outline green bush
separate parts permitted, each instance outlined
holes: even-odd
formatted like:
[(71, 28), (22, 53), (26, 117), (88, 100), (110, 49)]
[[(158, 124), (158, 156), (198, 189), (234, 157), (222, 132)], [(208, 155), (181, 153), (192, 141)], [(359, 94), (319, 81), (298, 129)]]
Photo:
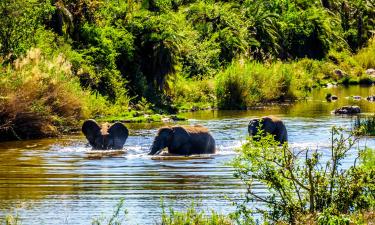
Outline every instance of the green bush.
[[(352, 134), (344, 134), (344, 129), (332, 128), (332, 145), (329, 159), (324, 159), (319, 151), (305, 150), (298, 151), (290, 148), (285, 143), (281, 148), (271, 135), (265, 137), (261, 136), (259, 142), (251, 141), (245, 144), (240, 151), (240, 155), (234, 160), (233, 165), (236, 171), (235, 176), (243, 181), (247, 187), (246, 200), (242, 203), (237, 203), (238, 210), (233, 215), (240, 223), (252, 220), (252, 213), (261, 213), (265, 222), (275, 223), (280, 222), (295, 224), (307, 215), (313, 215), (312, 220), (319, 224), (340, 223), (345, 224), (351, 212), (369, 211), (373, 210), (375, 205), (375, 186), (373, 181), (375, 174), (374, 167), (370, 168), (356, 164), (356, 162), (346, 169), (340, 167), (341, 163), (347, 159), (349, 150), (357, 144), (358, 138)], [(266, 195), (260, 195), (254, 187), (255, 182), (264, 185), (268, 190)], [(268, 210), (256, 207), (249, 209), (247, 204), (252, 201), (257, 201), (265, 204)], [(358, 154), (362, 154), (362, 150), (358, 150)]]
[(66, 127), (75, 126), (82, 119), (92, 116), (92, 113), (102, 113), (106, 100), (101, 96), (93, 97), (89, 91), (85, 91), (81, 89), (78, 78), (73, 76), (72, 71), (72, 64), (61, 54), (54, 57), (45, 56), (40, 49), (31, 49), (26, 56), (15, 61), (12, 66), (8, 66), (0, 71), (0, 132), (3, 134), (1, 139), (20, 139), (37, 138), (56, 135)]
[(293, 77), (293, 75), (290, 67), (279, 62), (268, 65), (255, 62), (245, 62), (241, 61), (232, 64), (225, 70), (216, 76), (216, 94), (219, 108), (224, 109), (244, 109), (259, 102), (266, 102), (287, 99), (294, 99), (295, 95), (291, 91), (291, 84)]

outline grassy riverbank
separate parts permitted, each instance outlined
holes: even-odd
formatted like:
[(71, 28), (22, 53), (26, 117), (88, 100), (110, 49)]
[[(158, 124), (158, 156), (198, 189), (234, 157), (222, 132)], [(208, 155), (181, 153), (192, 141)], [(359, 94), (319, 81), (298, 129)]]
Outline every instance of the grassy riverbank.
[[(165, 122), (184, 119), (176, 116), (170, 117), (164, 115), (169, 113), (157, 107), (144, 98), (134, 104), (131, 99), (125, 95), (112, 101), (99, 93), (81, 87), (79, 79), (73, 73), (74, 64), (62, 54), (45, 55), (40, 49), (31, 49), (25, 56), (18, 59), (10, 66), (5, 67), (1, 70), (0, 87), (0, 114), (2, 119), (0, 128), (7, 133), (4, 137), (24, 139), (53, 136), (79, 126), (81, 120), (88, 118), (96, 118), (101, 121), (146, 122)], [(294, 101), (306, 97), (313, 88), (323, 87), (329, 84), (344, 85), (366, 83), (372, 83), (375, 78), (366, 74), (366, 70), (375, 66), (375, 40), (371, 39), (367, 47), (354, 54), (333, 52), (324, 60), (301, 59), (296, 61), (284, 62), (279, 61), (267, 63), (241, 59), (234, 61), (225, 69), (212, 78), (197, 80), (177, 75), (170, 89), (171, 108), (177, 111), (208, 109), (216, 108), (223, 109), (245, 109), (254, 105), (275, 102)], [(338, 74), (335, 70), (340, 70), (342, 74)]]

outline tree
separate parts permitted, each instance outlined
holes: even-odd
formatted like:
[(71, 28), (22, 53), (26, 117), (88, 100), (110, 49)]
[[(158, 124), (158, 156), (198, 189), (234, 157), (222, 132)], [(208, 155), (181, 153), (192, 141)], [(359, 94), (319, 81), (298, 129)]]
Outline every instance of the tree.
[(6, 59), (14, 59), (21, 54), (26, 52), (31, 47), (33, 43), (36, 31), (40, 27), (42, 27), (41, 22), (51, 9), (49, 4), (41, 0), (2, 0), (0, 3), (0, 56)]

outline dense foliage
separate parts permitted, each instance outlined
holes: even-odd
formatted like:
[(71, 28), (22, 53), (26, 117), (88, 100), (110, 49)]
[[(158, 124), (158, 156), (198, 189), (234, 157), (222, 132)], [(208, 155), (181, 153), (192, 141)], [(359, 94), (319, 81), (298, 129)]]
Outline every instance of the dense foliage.
[[(14, 61), (23, 57), (31, 48), (41, 49), (42, 60), (51, 60), (62, 54), (71, 67), (69, 72), (73, 83), (78, 80), (82, 90), (89, 92), (108, 108), (104, 111), (97, 109), (87, 114), (94, 117), (99, 115), (122, 114), (134, 108), (140, 100), (150, 103), (153, 111), (173, 113), (180, 109), (190, 109), (215, 107), (224, 108), (245, 108), (260, 102), (290, 100), (304, 97), (311, 88), (331, 82), (354, 83), (363, 81), (372, 82), (365, 74), (366, 69), (375, 67), (375, 42), (368, 42), (373, 35), (375, 26), (374, 0), (326, 0), (322, 1), (290, 0), (252, 0), (230, 1), (208, 0), (131, 0), (125, 1), (105, 0), (4, 0), (0, 4), (0, 69), (5, 75), (17, 70)], [(333, 72), (340, 68), (345, 76), (340, 77)], [(9, 93), (2, 93), (1, 98), (8, 98)], [(86, 107), (83, 99), (80, 104)], [(34, 96), (38, 102), (40, 97)]]
[[(311, 1), (298, 0), (258, 1), (252, 0), (236, 1), (192, 0), (188, 1), (172, 0), (117, 1), (113, 0), (48, 0), (5, 0), (1, 2), (0, 37), (0, 54), (3, 59), (13, 59), (33, 46), (38, 45), (36, 39), (42, 35), (40, 42), (51, 43), (48, 47), (58, 51), (63, 43), (68, 43), (79, 58), (67, 58), (75, 62), (74, 73), (80, 78), (82, 87), (91, 88), (113, 100), (122, 95), (136, 96), (135, 101), (145, 97), (150, 101), (166, 105), (171, 100), (168, 96), (173, 85), (168, 83), (173, 74), (180, 73), (184, 77), (196, 77), (200, 79), (212, 76), (240, 56), (250, 59), (264, 60), (269, 59), (293, 59), (306, 57), (321, 60), (332, 49), (356, 51), (367, 43), (374, 29), (375, 21), (374, 2), (369, 0), (357, 0), (353, 1), (341, 0)], [(60, 35), (62, 43), (56, 43), (46, 39), (57, 39)], [(41, 33), (53, 30), (54, 36), (46, 36)]]

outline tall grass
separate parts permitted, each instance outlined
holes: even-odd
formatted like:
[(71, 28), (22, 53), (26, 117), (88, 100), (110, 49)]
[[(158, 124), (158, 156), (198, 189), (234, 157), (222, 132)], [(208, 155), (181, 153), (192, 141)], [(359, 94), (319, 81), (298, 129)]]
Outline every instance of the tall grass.
[(297, 96), (295, 94), (291, 89), (292, 75), (289, 65), (278, 62), (269, 65), (251, 61), (245, 62), (239, 61), (231, 64), (227, 69), (216, 76), (216, 93), (218, 101), (218, 107), (225, 109), (244, 109), (256, 103), (287, 99), (293, 99)]
[(168, 214), (163, 207), (163, 211), (162, 216), (161, 223), (156, 223), (159, 225), (233, 225), (234, 223), (229, 217), (218, 213), (212, 210), (210, 214), (207, 214), (204, 210), (198, 211), (194, 202), (187, 210), (182, 212), (176, 211), (170, 208)]
[[(346, 51), (339, 52), (332, 50), (327, 56), (326, 60), (301, 59), (297, 61), (287, 62), (283, 62), (277, 61), (269, 63), (261, 63), (254, 61), (239, 60), (235, 61), (215, 77), (215, 89), (218, 107), (222, 109), (244, 109), (255, 104), (284, 100), (293, 100), (306, 97), (313, 88), (326, 85), (328, 83), (357, 84), (369, 84), (374, 83), (375, 79), (365, 74), (365, 70), (369, 68), (375, 68), (375, 39), (371, 39), (367, 47), (354, 55)], [(334, 70), (339, 70), (343, 73), (339, 76)]]
[(367, 47), (364, 48), (359, 51), (354, 57), (354, 58), (362, 67), (366, 69), (370, 68), (374, 68), (375, 70), (375, 38), (373, 38), (369, 40)]
[(200, 109), (209, 108), (215, 105), (216, 100), (215, 91), (215, 86), (214, 79), (210, 78), (198, 79), (186, 78), (179, 74), (172, 79), (168, 81), (168, 86), (170, 87), (169, 94), (173, 100), (174, 104), (178, 109), (183, 110)]
[(363, 117), (357, 116), (354, 122), (354, 129), (358, 130), (359, 131), (361, 135), (371, 136), (375, 136), (375, 115), (371, 116)]
[(16, 60), (13, 64), (1, 70), (0, 83), (0, 127), (1, 139), (26, 139), (53, 136), (59, 133), (63, 127), (65, 128), (73, 125), (82, 119), (90, 116), (94, 108), (99, 108), (105, 101), (94, 101), (101, 98), (94, 98), (89, 91), (85, 91), (81, 89), (78, 78), (74, 77), (71, 71), (71, 65), (62, 54), (49, 58), (44, 56), (40, 49), (33, 48), (25, 56)]

